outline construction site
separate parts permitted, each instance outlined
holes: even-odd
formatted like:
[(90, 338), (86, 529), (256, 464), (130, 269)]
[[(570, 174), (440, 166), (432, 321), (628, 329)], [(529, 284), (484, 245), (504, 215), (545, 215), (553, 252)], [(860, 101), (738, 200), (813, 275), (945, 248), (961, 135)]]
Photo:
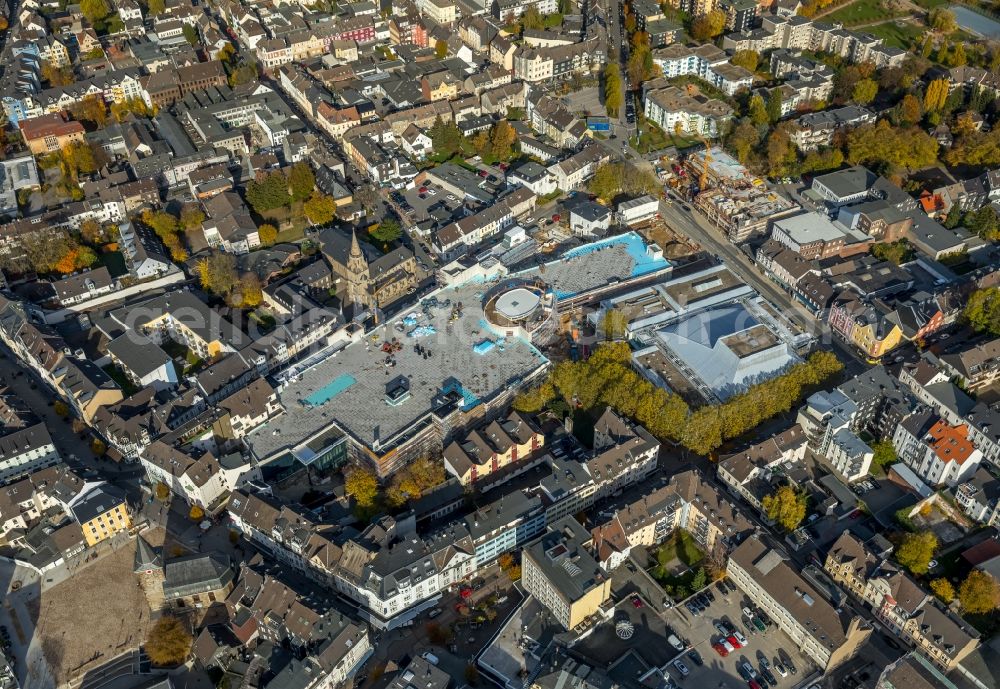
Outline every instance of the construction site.
[(708, 147), (706, 141), (706, 147), (688, 156), (684, 163), (687, 173), (698, 182), (693, 202), (704, 213), (708, 220), (721, 229), (733, 244), (742, 244), (757, 236), (764, 235), (770, 221), (800, 212), (800, 206), (769, 189), (765, 181), (754, 175), (735, 159), (718, 147)]

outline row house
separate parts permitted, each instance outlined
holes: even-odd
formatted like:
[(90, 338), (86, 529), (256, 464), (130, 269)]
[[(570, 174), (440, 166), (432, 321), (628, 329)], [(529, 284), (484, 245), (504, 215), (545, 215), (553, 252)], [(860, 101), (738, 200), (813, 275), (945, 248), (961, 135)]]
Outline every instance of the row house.
[(462, 485), (469, 485), (509, 466), (528, 459), (544, 446), (544, 435), (531, 422), (518, 412), (512, 411), (506, 419), (495, 420), (484, 427), (470, 431), (464, 439), (454, 441), (445, 448), (443, 453), (445, 470), (457, 478)]
[(600, 563), (609, 571), (615, 570), (629, 555), (633, 547), (651, 548), (663, 542), (678, 528), (688, 532), (710, 553), (725, 554), (753, 530), (752, 523), (721, 493), (697, 471), (690, 470), (674, 475), (666, 486), (654, 490), (619, 510), (606, 522), (594, 528), (591, 533), (595, 553)]
[(761, 536), (752, 535), (731, 552), (727, 565), (727, 575), (747, 596), (753, 604), (762, 609), (790, 639), (792, 643), (823, 672), (827, 673), (854, 657), (870, 636), (872, 629), (869, 623), (848, 607), (835, 608), (776, 550), (768, 545)]
[(903, 339), (903, 333), (898, 323), (891, 318), (892, 308), (880, 300), (865, 302), (854, 292), (848, 290), (843, 292), (834, 299), (827, 315), (827, 320), (832, 330), (847, 342), (854, 345), (872, 362), (877, 361), (900, 344)]
[(239, 579), (225, 601), (231, 628), (236, 637), (245, 644), (255, 640), (289, 646), (294, 652), (292, 660), (263, 687), (287, 687), (293, 685), (302, 689), (332, 689), (342, 685), (354, 676), (374, 651), (367, 626), (348, 618), (330, 602), (311, 594), (302, 595), (271, 574), (257, 571), (260, 561), (242, 567)]
[(845, 533), (831, 546), (824, 563), (824, 570), (855, 597), (868, 606), (880, 621), (944, 672), (952, 671), (967, 656), (979, 646), (981, 635), (962, 619), (945, 608), (906, 574), (888, 560), (888, 552), (875, 550), (849, 533)]
[(960, 351), (943, 355), (939, 359), (942, 369), (966, 390), (972, 392), (988, 387), (1000, 377), (1000, 338), (983, 341)]
[(251, 481), (259, 481), (261, 477), (260, 469), (253, 460), (238, 453), (217, 458), (212, 452), (205, 452), (197, 458), (159, 440), (155, 440), (141, 453), (140, 462), (152, 486), (160, 482), (167, 486), (174, 495), (211, 513), (216, 513), (223, 505), (229, 494)]
[(434, 605), (445, 590), (470, 577), (476, 570), (475, 549), (469, 531), (459, 521), (432, 535), (418, 536), (390, 518), (372, 526), (357, 538), (335, 542), (330, 539), (330, 532), (320, 533), (310, 513), (238, 489), (230, 499), (228, 509), (233, 525), (248, 537), (264, 547), (275, 557), (317, 581), (331, 587), (359, 604), (359, 613), (374, 626), (384, 629), (397, 627)]
[(590, 39), (580, 43), (544, 48), (523, 47), (513, 55), (513, 77), (530, 83), (564, 78), (573, 74), (590, 72), (600, 68), (605, 59), (603, 44), (597, 39)]
[(474, 215), (463, 218), (446, 226), (434, 234), (434, 248), (439, 255), (446, 256), (463, 251), (487, 239), (498, 235), (511, 226), (517, 218), (534, 209), (537, 196), (528, 189), (520, 187), (493, 205)]
[(376, 39), (376, 32), (372, 17), (363, 15), (359, 15), (338, 21), (329, 31), (329, 36), (330, 40), (349, 40), (354, 41), (360, 44), (370, 43)]
[(730, 491), (740, 496), (760, 513), (765, 512), (760, 498), (772, 492), (772, 484), (782, 476), (782, 468), (803, 461), (807, 446), (806, 435), (801, 425), (797, 424), (790, 428), (768, 439), (749, 447), (744, 451), (720, 457), (717, 466), (717, 475)]
[(558, 189), (569, 192), (578, 188), (591, 178), (599, 166), (611, 159), (607, 149), (602, 146), (593, 144), (585, 147), (567, 158), (553, 164), (548, 167), (549, 172), (554, 175)]
[(4, 434), (0, 436), (0, 486), (26, 475), (57, 464), (62, 460), (50, 436), (45, 423), (37, 423), (21, 428), (4, 428)]
[(25, 532), (49, 516), (54, 515), (50, 520), (58, 524), (66, 519), (70, 504), (80, 496), (97, 486), (100, 482), (89, 482), (68, 466), (62, 463), (38, 469), (0, 487), (0, 543), (17, 546), (22, 545)]
[(120, 389), (100, 367), (84, 359), (77, 359), (66, 353), (72, 351), (57, 333), (47, 326), (33, 324), (22, 304), (11, 300), (3, 299), (0, 310), (0, 337), (21, 361), (36, 372), (74, 411), (77, 416), (88, 424), (101, 406), (116, 403), (123, 397)]

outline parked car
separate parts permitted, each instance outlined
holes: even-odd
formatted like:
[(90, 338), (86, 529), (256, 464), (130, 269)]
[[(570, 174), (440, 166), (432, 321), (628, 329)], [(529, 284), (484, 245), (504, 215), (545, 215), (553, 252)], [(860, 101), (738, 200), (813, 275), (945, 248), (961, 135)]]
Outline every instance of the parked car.
[(704, 661), (697, 650), (691, 649), (687, 654), (690, 660), (697, 666), (702, 666)]
[(748, 643), (746, 637), (737, 630), (734, 630), (732, 636), (736, 638), (740, 642), (741, 646), (745, 646), (749, 644)]
[(758, 650), (756, 654), (757, 659), (761, 667), (766, 669), (770, 667), (770, 664), (766, 655), (762, 650)]
[(758, 631), (762, 632), (766, 631), (767, 628), (763, 621), (756, 616), (754, 616), (750, 621), (753, 625)]
[(740, 675), (744, 680), (749, 681), (755, 679), (757, 675), (756, 671), (750, 663), (745, 660), (738, 665), (737, 670)]
[(760, 674), (764, 679), (770, 687), (777, 687), (777, 680), (774, 676), (772, 672), (767, 668), (762, 667), (760, 673)]
[(724, 637), (728, 637), (731, 632), (727, 626), (723, 622), (719, 621), (714, 624), (714, 628)]
[(773, 665), (774, 670), (783, 678), (788, 676), (788, 671), (783, 664), (775, 657)]
[(433, 608), (429, 613), (429, 618), (432, 619), (436, 617), (442, 613), (444, 611), (440, 608)]
[(734, 635), (729, 636), (726, 640), (732, 645), (734, 649), (741, 649), (744, 645), (739, 638)]
[(712, 644), (712, 648), (721, 656), (724, 657), (728, 656), (729, 652), (723, 644), (718, 642)]
[(675, 634), (670, 633), (667, 638), (668, 642), (672, 647), (678, 651), (683, 651), (685, 647), (683, 643)]
[(682, 677), (687, 677), (690, 673), (690, 672), (686, 665), (679, 659), (678, 659), (673, 662), (673, 666), (675, 667)]

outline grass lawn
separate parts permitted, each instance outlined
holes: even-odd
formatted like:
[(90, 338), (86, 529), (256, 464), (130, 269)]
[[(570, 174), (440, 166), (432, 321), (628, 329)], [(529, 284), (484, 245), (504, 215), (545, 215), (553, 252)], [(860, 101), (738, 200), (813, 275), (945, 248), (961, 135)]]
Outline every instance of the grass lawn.
[(634, 137), (629, 143), (643, 154), (653, 151), (657, 151), (672, 145), (680, 150), (698, 143), (698, 139), (667, 133), (655, 125), (647, 123), (640, 126), (640, 135), (638, 140)]
[[(686, 598), (688, 594), (708, 583), (705, 569), (699, 565), (704, 559), (704, 554), (690, 534), (683, 530), (677, 530), (660, 546), (656, 553), (658, 564), (651, 569), (650, 574), (663, 586), (666, 593), (678, 600)], [(687, 568), (681, 571), (671, 565), (678, 561)]]
[(287, 229), (280, 230), (276, 236), (275, 243), (285, 243), (298, 241), (304, 238), (305, 234), (305, 224), (298, 226), (293, 226)]
[(896, 21), (890, 21), (881, 24), (865, 27), (864, 31), (884, 40), (887, 45), (907, 50), (914, 45), (922, 42), (927, 29), (908, 22), (901, 22), (900, 26)]
[(704, 559), (704, 554), (689, 532), (682, 530), (677, 530), (660, 548), (657, 553), (657, 559), (662, 564), (670, 561), (676, 558), (690, 567), (699, 563)]
[(893, 17), (899, 14), (883, 8), (878, 0), (859, 0), (839, 9), (823, 18), (826, 21), (842, 23), (846, 26), (860, 24)]
[(108, 364), (102, 368), (119, 386), (126, 397), (130, 396), (136, 393), (139, 389), (125, 374), (116, 364)]
[(950, 4), (950, 0), (914, 0), (915, 4), (925, 9), (929, 10), (939, 6), (944, 5)]
[(103, 266), (107, 267), (112, 277), (120, 277), (129, 273), (123, 256), (120, 251), (116, 251), (98, 254), (98, 263), (93, 267)]

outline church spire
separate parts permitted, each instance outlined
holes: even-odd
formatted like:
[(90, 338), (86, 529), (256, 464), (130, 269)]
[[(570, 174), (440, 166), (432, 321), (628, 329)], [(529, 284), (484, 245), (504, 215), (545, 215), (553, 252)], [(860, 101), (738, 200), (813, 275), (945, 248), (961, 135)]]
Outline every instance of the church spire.
[(352, 227), (352, 240), (350, 254), (350, 258), (353, 259), (364, 258), (356, 235), (356, 230)]

